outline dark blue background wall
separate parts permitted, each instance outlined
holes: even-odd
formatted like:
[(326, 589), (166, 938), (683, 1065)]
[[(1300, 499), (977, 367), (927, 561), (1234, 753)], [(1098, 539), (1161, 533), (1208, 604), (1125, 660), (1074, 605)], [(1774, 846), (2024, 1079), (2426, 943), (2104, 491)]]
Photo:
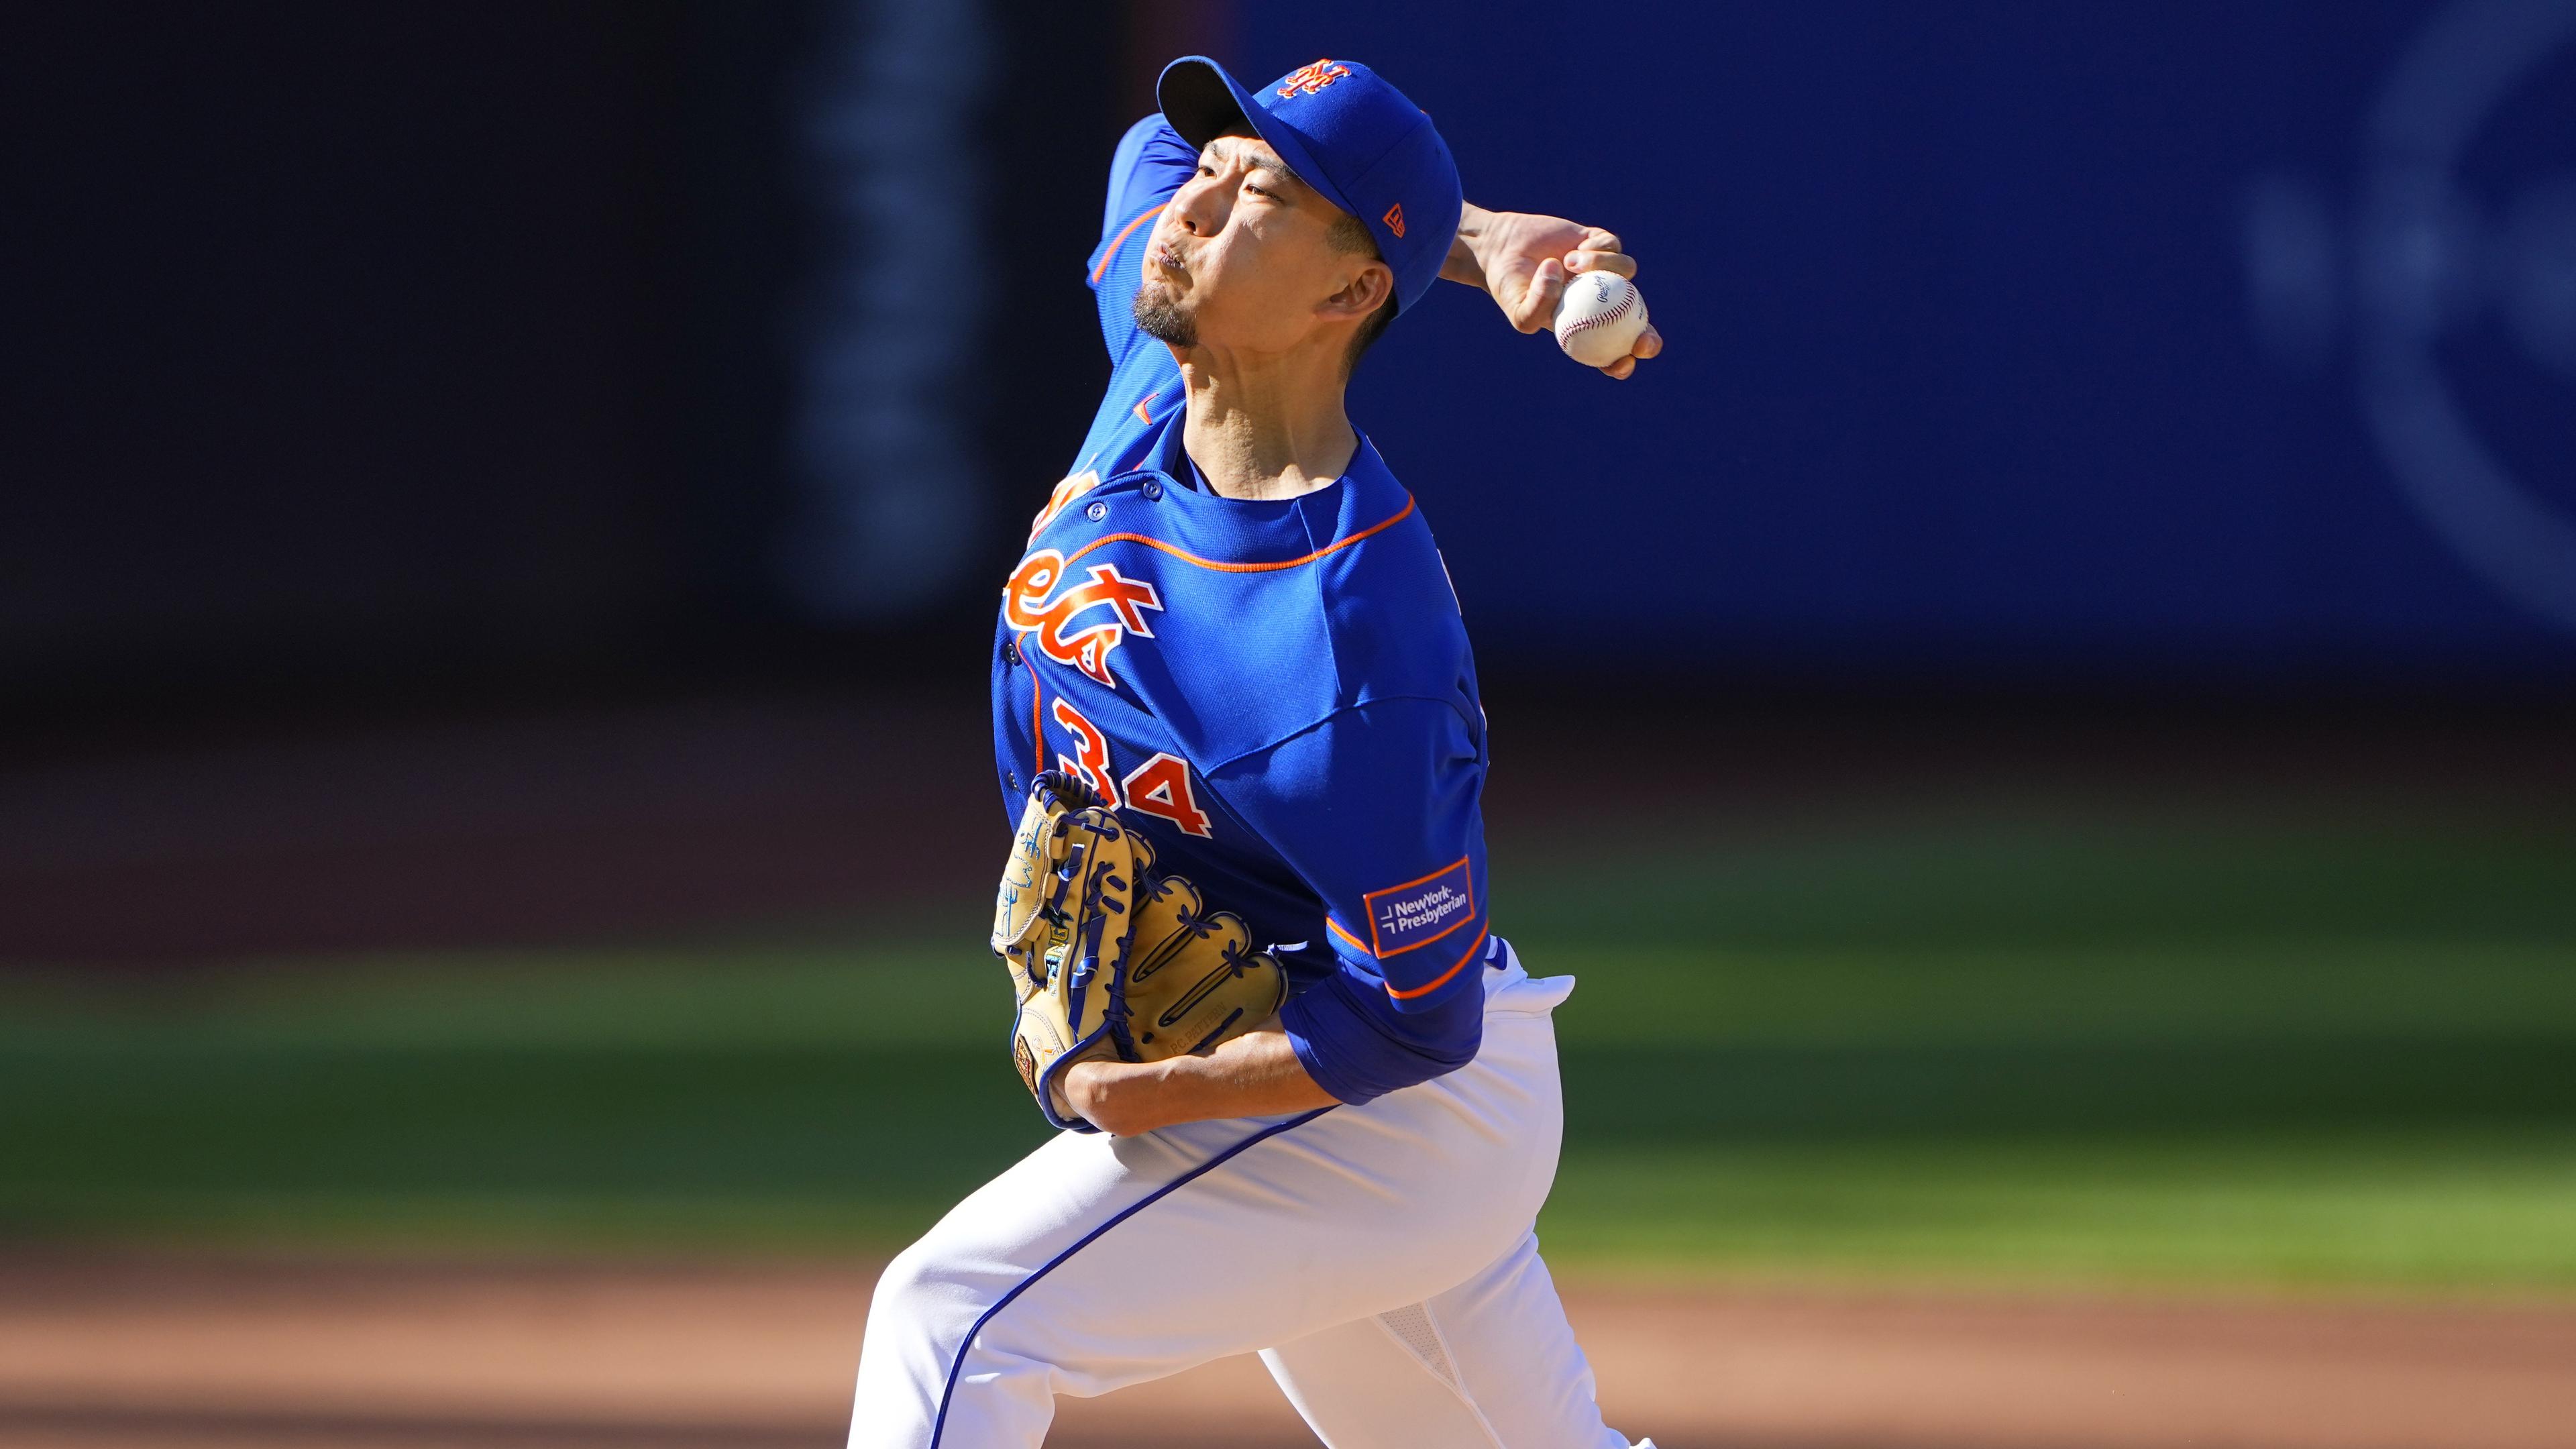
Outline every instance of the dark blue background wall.
[(1489, 675), (2005, 688), (2347, 686), (2471, 700), (2576, 680), (2576, 0), (1666, 4), (1603, 12), (1420, 0), (794, 0), (458, 0), (359, 7), (290, 0), (245, 10), (135, 0), (13, 15), (0, 51), (0, 114), (28, 144), (0, 151), (0, 270), (13, 280), (0, 346), (0, 730), (94, 699), (114, 718), (181, 718), (198, 692), (297, 710), (395, 691), (439, 701), (790, 683), (978, 689), (995, 588), (1081, 433), (1104, 370), (1081, 273), (1108, 151), (1171, 53), (1210, 47), (1257, 80), (1329, 53), (1377, 63), (1442, 123), (1478, 201), (1607, 223), (1630, 240), (1671, 352), (1627, 385), (1587, 375), (1456, 287), (1404, 322), (1363, 368), (1356, 407), (1439, 528)]
[[(1617, 13), (1332, 0), (1243, 7), (1233, 62), (1265, 78), (1324, 53), (1364, 59), (1396, 79), (1440, 122), (1480, 203), (1563, 212), (1621, 232), (1671, 352), (1625, 386), (1579, 374), (1460, 288), (1398, 327), (1366, 367), (1355, 412), (1425, 501), (1489, 659), (1753, 662), (1798, 672), (1959, 671), (2074, 677), (2301, 675), (2396, 677), (2461, 670), (2555, 677), (2576, 661), (2576, 344), (2576, 225), (2576, 209), (2549, 210), (2576, 172), (2576, 28), (2532, 7), (2497, 24), (2422, 4), (1819, 3), (1624, 7)], [(2461, 408), (2527, 506), (2569, 529), (2564, 551), (2443, 533), (2440, 477), (2406, 480), (2363, 405), (2356, 359), (2373, 343), (2361, 212), (2376, 167), (2368, 121), (2393, 75), (2445, 25), (2468, 61), (2523, 47), (2499, 101), (2478, 111), (2450, 198), (2467, 234), (2422, 287), (2464, 290), (2428, 345)]]

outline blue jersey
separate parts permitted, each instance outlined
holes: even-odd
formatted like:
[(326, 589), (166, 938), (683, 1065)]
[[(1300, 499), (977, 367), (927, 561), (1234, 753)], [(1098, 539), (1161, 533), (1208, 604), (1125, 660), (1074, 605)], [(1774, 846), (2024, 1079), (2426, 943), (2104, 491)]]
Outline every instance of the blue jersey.
[(1204, 489), (1184, 451), (1180, 370), (1166, 346), (1140, 333), (1129, 314), (1154, 216), (1195, 169), (1195, 154), (1155, 116), (1129, 132), (1113, 165), (1101, 244), (1089, 262), (1114, 375), (1074, 468), (1041, 509), (1004, 591), (991, 674), (997, 772), (1006, 819), (1016, 821), (1032, 773), (1051, 766), (1084, 779), (1152, 842), (1160, 870), (1192, 878), (1210, 904), (1237, 912), (1288, 968), (1294, 993), (1281, 1015), (1303, 1065), (1335, 1098), (1358, 1103), (1464, 1064), (1478, 1045), (1490, 937), (1480, 797), (1487, 766), (1485, 724), (1460, 609), (1424, 517), (1365, 436), (1341, 479), (1290, 501), (1237, 501)]

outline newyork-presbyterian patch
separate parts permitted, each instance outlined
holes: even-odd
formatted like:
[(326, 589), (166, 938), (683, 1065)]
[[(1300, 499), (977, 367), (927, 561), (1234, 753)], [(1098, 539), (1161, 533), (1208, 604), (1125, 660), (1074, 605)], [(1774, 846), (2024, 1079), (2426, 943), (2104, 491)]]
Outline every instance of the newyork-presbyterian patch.
[(1475, 917), (1468, 859), (1463, 858), (1430, 876), (1368, 894), (1363, 898), (1369, 915), (1372, 953), (1382, 959), (1432, 943)]

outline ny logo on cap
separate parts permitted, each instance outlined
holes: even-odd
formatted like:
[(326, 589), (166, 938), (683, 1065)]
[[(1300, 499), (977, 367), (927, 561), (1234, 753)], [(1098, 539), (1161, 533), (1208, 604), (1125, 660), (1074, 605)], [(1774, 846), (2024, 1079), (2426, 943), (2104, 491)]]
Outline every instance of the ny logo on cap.
[(1347, 67), (1327, 59), (1320, 59), (1289, 74), (1276, 92), (1281, 98), (1290, 98), (1302, 92), (1311, 95), (1338, 80), (1347, 77), (1350, 73)]

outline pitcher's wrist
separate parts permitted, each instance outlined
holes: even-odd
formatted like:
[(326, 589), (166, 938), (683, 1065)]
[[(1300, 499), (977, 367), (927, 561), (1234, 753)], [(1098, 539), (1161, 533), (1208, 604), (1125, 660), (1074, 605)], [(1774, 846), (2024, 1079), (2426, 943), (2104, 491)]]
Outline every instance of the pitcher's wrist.
[(1491, 214), (1471, 203), (1462, 204), (1461, 217), (1456, 235), (1440, 273), (1441, 278), (1485, 289), (1485, 267), (1477, 248), (1485, 235), (1485, 223)]

